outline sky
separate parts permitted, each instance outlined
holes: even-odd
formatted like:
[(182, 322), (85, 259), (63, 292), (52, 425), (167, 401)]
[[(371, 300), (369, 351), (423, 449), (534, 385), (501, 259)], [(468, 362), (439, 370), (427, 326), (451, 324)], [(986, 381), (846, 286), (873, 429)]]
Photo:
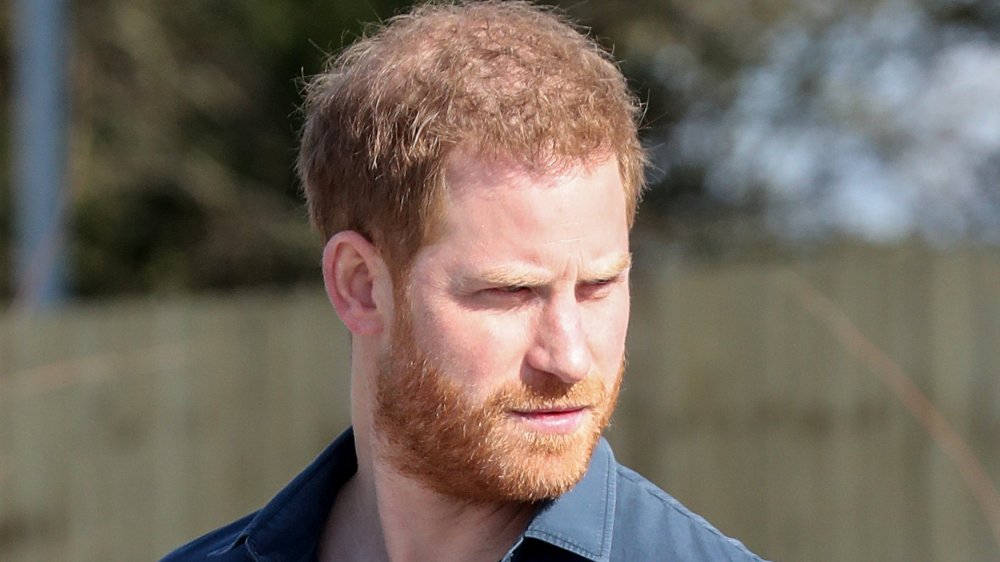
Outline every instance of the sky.
[(906, 0), (893, 0), (879, 4), (871, 13), (849, 12), (819, 29), (800, 24), (777, 27), (763, 63), (745, 70), (738, 79), (736, 95), (729, 107), (691, 111), (668, 140), (678, 162), (695, 162), (708, 167), (708, 187), (717, 197), (738, 203), (752, 196), (763, 197), (767, 223), (780, 235), (795, 239), (820, 238), (834, 231), (878, 242), (896, 242), (915, 235), (941, 245), (968, 239), (1000, 243), (1000, 43), (996, 41), (998, 21), (976, 26), (932, 19), (924, 5)]

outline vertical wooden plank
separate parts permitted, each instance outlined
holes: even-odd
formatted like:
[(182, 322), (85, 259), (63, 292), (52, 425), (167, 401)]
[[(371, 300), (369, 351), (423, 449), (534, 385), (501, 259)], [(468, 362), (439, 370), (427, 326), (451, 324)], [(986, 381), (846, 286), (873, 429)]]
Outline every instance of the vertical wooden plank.
[(18, 540), (18, 527), (15, 500), (12, 491), (13, 487), (12, 430), (15, 421), (12, 411), (12, 379), (14, 367), (12, 360), (14, 334), (14, 323), (9, 313), (0, 310), (0, 528), (5, 538), (0, 541), (0, 559), (12, 559), (13, 542)]
[(9, 405), (14, 421), (11, 430), (11, 496), (19, 540), (11, 560), (50, 560), (67, 558), (65, 535), (66, 531), (65, 504), (66, 499), (65, 464), (57, 454), (69, 445), (64, 437), (66, 404), (65, 395), (48, 390), (48, 386), (56, 382), (50, 370), (43, 373), (33, 369), (62, 359), (52, 344), (66, 338), (66, 333), (57, 316), (44, 314), (36, 316), (17, 318), (18, 326), (15, 352), (12, 357), (15, 373), (11, 380)]
[(740, 419), (728, 429), (732, 450), (737, 452), (727, 467), (727, 478), (735, 483), (733, 494), (738, 500), (730, 518), (719, 522), (727, 525), (727, 531), (743, 540), (755, 550), (760, 550), (764, 545), (770, 521), (755, 521), (751, 514), (759, 513), (766, 503), (768, 451), (769, 433), (774, 426), (765, 412), (774, 406), (768, 394), (769, 381), (766, 320), (768, 307), (773, 297), (770, 277), (762, 267), (748, 267), (741, 272), (741, 289), (733, 305), (738, 321), (733, 327), (740, 332), (740, 345), (734, 348), (731, 360), (732, 376), (744, 378)]
[(693, 272), (677, 285), (680, 292), (675, 307), (679, 314), (673, 319), (676, 325), (672, 331), (677, 343), (672, 408), (682, 416), (684, 435), (678, 437), (678, 442), (686, 444), (682, 451), (671, 451), (679, 461), (675, 478), (676, 493), (694, 509), (709, 517), (725, 496), (724, 483), (720, 481), (715, 452), (723, 445), (717, 428), (711, 423), (716, 420), (721, 424), (725, 409), (722, 373), (725, 369), (725, 348), (728, 344), (721, 333), (720, 282), (710, 267)]
[[(973, 327), (976, 364), (971, 389), (969, 418), (970, 444), (983, 463), (995, 489), (1000, 487), (1000, 406), (1000, 249), (994, 247), (974, 249), (971, 256), (975, 280), (971, 293), (974, 301)], [(974, 555), (979, 560), (1000, 559), (1000, 546), (997, 539), (985, 524), (974, 534), (975, 548)]]
[[(825, 531), (820, 538), (818, 551), (832, 560), (856, 560), (859, 548), (855, 522), (859, 514), (851, 512), (851, 505), (856, 499), (852, 469), (858, 461), (850, 422), (852, 399), (849, 376), (853, 367), (843, 349), (831, 335), (823, 322), (824, 318), (811, 318), (811, 352), (803, 357), (804, 361), (800, 368), (811, 375), (812, 384), (808, 403), (810, 420), (819, 438), (819, 445), (813, 454), (813, 468), (819, 478), (815, 479), (818, 516), (814, 523), (826, 525)], [(825, 262), (822, 277), (814, 280), (818, 291), (841, 308), (854, 280), (856, 266), (851, 257), (840, 256), (838, 268), (832, 269)]]
[(762, 306), (766, 301), (768, 286), (760, 268), (740, 265), (719, 276), (722, 281), (717, 290), (719, 336), (725, 347), (717, 388), (722, 395), (724, 422), (718, 426), (724, 431), (724, 438), (716, 456), (720, 471), (719, 480), (727, 484), (725, 495), (718, 498), (716, 522), (719, 526), (753, 544), (762, 543), (764, 532), (760, 523), (747, 516), (760, 510), (762, 504), (761, 483), (763, 478), (765, 419), (761, 414), (767, 406), (765, 390), (766, 373), (765, 332), (761, 325), (764, 318)]
[[(295, 441), (298, 458), (309, 461), (350, 424), (350, 355), (348, 334), (320, 289), (316, 287), (314, 291), (296, 293), (290, 301), (288, 322), (281, 330), (284, 337), (296, 342), (294, 353), (286, 354), (286, 373), (281, 376), (282, 383), (288, 387), (292, 406), (287, 413), (289, 433), (300, 437)], [(295, 470), (303, 464), (298, 462)]]
[(195, 537), (199, 529), (193, 523), (192, 513), (201, 509), (191, 483), (196, 466), (193, 458), (200, 418), (197, 410), (193, 380), (198, 375), (193, 355), (194, 337), (191, 326), (191, 307), (181, 300), (153, 303), (144, 311), (148, 316), (149, 342), (161, 351), (152, 357), (149, 366), (157, 398), (151, 413), (156, 417), (148, 440), (151, 451), (150, 483), (152, 499), (148, 515), (153, 523), (150, 553), (154, 558), (160, 557), (173, 548)]
[(199, 436), (196, 458), (200, 471), (195, 480), (202, 508), (195, 518), (200, 528), (206, 531), (251, 511), (264, 499), (265, 493), (256, 487), (255, 477), (261, 461), (255, 450), (258, 431), (262, 422), (258, 413), (261, 407), (257, 365), (260, 359), (261, 336), (258, 321), (251, 309), (234, 302), (202, 299), (194, 311), (198, 367), (196, 376), (198, 407), (207, 421)]
[[(644, 277), (633, 276), (632, 296), (634, 303), (644, 303), (641, 307), (633, 306), (627, 343), (628, 363), (618, 407), (608, 435), (620, 459), (641, 470), (655, 480), (660, 479), (673, 472), (671, 464), (663, 465), (660, 460), (661, 448), (673, 448), (671, 436), (676, 433), (675, 412), (672, 406), (670, 387), (677, 377), (675, 345), (671, 324), (676, 317), (669, 287), (673, 286), (674, 272), (668, 269), (651, 271)], [(658, 465), (662, 469), (655, 474), (650, 474), (650, 469)], [(644, 310), (657, 309), (657, 314), (643, 314)], [(655, 349), (663, 350), (662, 355), (656, 354)]]
[[(961, 434), (968, 435), (967, 424), (963, 419), (970, 410), (971, 381), (974, 375), (971, 356), (974, 339), (969, 319), (972, 308), (967, 260), (962, 257), (949, 255), (937, 258), (932, 275), (931, 312), (934, 325), (930, 362), (932, 377), (931, 397), (942, 413)], [(935, 559), (972, 560), (973, 553), (969, 528), (980, 522), (973, 519), (968, 498), (968, 491), (963, 484), (951, 459), (936, 449), (931, 461), (932, 544)]]
[(71, 364), (65, 375), (75, 380), (66, 387), (48, 395), (46, 399), (63, 397), (67, 400), (64, 442), (60, 444), (61, 466), (72, 467), (65, 474), (68, 491), (65, 509), (67, 524), (65, 539), (67, 546), (67, 560), (94, 560), (113, 555), (109, 542), (113, 540), (112, 529), (109, 524), (115, 516), (111, 506), (114, 489), (108, 480), (115, 480), (115, 471), (120, 470), (122, 463), (108, 457), (113, 447), (104, 428), (109, 400), (108, 387), (101, 377), (114, 377), (109, 372), (113, 367), (106, 358), (108, 351), (99, 337), (106, 328), (106, 314), (97, 308), (65, 312), (59, 321), (66, 331), (58, 344)]
[(789, 273), (780, 270), (768, 272), (767, 281), (769, 288), (765, 294), (760, 331), (763, 335), (764, 362), (762, 391), (764, 395), (761, 415), (766, 422), (765, 461), (762, 482), (763, 503), (760, 507), (766, 529), (763, 554), (777, 560), (809, 560), (809, 548), (814, 542), (808, 531), (815, 512), (814, 503), (808, 495), (815, 488), (810, 483), (813, 472), (808, 469), (808, 452), (813, 435), (799, 427), (803, 409), (795, 399), (796, 388), (810, 374), (799, 371), (795, 351), (807, 328), (804, 315), (789, 291)]
[(289, 297), (280, 301), (267, 303), (263, 356), (262, 390), (264, 397), (260, 413), (267, 421), (262, 427), (261, 442), (258, 446), (261, 454), (276, 461), (264, 463), (262, 477), (268, 490), (277, 491), (281, 485), (295, 474), (296, 469), (275, 460), (284, 459), (289, 464), (300, 464), (305, 461), (297, 447), (297, 440), (291, 438), (291, 414), (297, 409), (308, 409), (312, 405), (307, 402), (294, 405), (290, 381), (302, 375), (296, 367), (296, 358), (301, 352), (301, 342), (294, 339), (290, 333), (291, 310), (294, 306)]
[[(881, 521), (887, 548), (884, 559), (924, 561), (931, 561), (927, 468), (927, 461), (932, 445), (924, 430), (890, 390), (883, 385), (883, 408), (890, 414), (886, 437), (886, 447), (891, 453), (889, 460), (882, 465), (884, 493), (888, 501), (876, 505), (876, 518)], [(921, 388), (928, 388), (928, 343), (930, 336), (930, 321), (927, 308), (929, 289), (929, 255), (914, 248), (904, 248), (895, 251), (887, 263), (890, 273), (885, 294), (890, 322), (886, 329), (886, 348), (897, 363)]]
[(670, 446), (671, 423), (670, 384), (676, 375), (673, 331), (671, 324), (676, 318), (670, 290), (676, 274), (670, 267), (646, 270), (644, 275), (632, 274), (632, 306), (627, 343), (627, 367), (617, 410), (607, 433), (619, 459), (639, 469), (648, 468), (659, 462), (659, 447)]
[[(854, 367), (856, 384), (853, 428), (859, 445), (858, 456), (861, 463), (855, 468), (857, 488), (858, 508), (863, 514), (864, 523), (858, 526), (860, 550), (864, 556), (885, 560), (890, 558), (892, 537), (898, 534), (902, 517), (898, 502), (893, 501), (891, 481), (896, 477), (885, 470), (899, 454), (890, 439), (893, 407), (889, 393), (873, 365), (856, 357), (845, 349), (844, 355), (850, 357)], [(894, 276), (891, 249), (877, 248), (866, 254), (861, 265), (862, 277), (855, 287), (860, 306), (854, 305), (856, 322), (868, 340), (890, 359), (895, 360), (889, 337), (892, 319), (888, 292)]]
[(272, 457), (281, 461), (271, 463), (268, 469), (268, 480), (275, 491), (293, 476), (350, 424), (349, 353), (346, 348), (346, 337), (333, 311), (321, 293), (298, 292), (290, 295), (274, 305), (269, 315), (265, 362), (267, 406), (267, 438), (273, 448)]

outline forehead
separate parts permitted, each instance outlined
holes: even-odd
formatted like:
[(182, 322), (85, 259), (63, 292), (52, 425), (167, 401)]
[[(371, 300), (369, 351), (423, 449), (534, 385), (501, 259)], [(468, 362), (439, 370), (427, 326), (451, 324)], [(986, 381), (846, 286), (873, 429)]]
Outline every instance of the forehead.
[(559, 261), (571, 257), (577, 260), (608, 260), (628, 253), (628, 228), (624, 189), (616, 158), (610, 157), (544, 170), (509, 159), (477, 157), (458, 152), (448, 163), (436, 238), (419, 253), (472, 263), (517, 262), (554, 269), (560, 267)]
[[(502, 153), (478, 150), (467, 145), (459, 145), (446, 159), (444, 173), (444, 199), (453, 206), (461, 206), (468, 198), (500, 199), (506, 196), (514, 199), (531, 197), (530, 190), (554, 190), (549, 194), (552, 199), (579, 197), (593, 197), (595, 190), (587, 189), (595, 181), (599, 181), (615, 198), (620, 193), (624, 198), (624, 189), (616, 156), (596, 154), (582, 159), (543, 158), (538, 162), (506, 155)], [(577, 186), (569, 191), (556, 189), (569, 183)]]
[(549, 186), (557, 184), (561, 180), (584, 172), (591, 171), (615, 160), (614, 155), (595, 154), (584, 158), (539, 156), (530, 158), (513, 156), (498, 148), (479, 148), (475, 144), (464, 142), (452, 149), (445, 160), (444, 179), (449, 192), (465, 190), (472, 188), (507, 188), (528, 185)]

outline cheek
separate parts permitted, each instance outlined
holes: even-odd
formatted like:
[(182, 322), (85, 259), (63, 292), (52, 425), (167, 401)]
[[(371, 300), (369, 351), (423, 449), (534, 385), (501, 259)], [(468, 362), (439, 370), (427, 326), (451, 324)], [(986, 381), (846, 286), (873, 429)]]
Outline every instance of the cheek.
[(512, 378), (517, 378), (528, 344), (530, 331), (530, 319), (525, 315), (511, 314), (496, 315), (475, 313), (453, 306), (421, 310), (418, 318), (414, 318), (415, 340), (420, 349), (435, 361), (444, 373), (454, 381), (472, 389), (477, 387), (488, 388)]
[(622, 294), (606, 300), (588, 310), (585, 320), (592, 354), (601, 367), (603, 373), (609, 369), (616, 371), (623, 355), (629, 319), (629, 301), (627, 291)]

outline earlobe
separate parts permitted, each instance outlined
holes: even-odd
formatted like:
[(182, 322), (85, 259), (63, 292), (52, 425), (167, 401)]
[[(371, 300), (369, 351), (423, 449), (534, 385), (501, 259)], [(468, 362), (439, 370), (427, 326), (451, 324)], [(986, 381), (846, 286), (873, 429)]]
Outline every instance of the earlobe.
[(358, 232), (352, 231), (341, 231), (334, 235), (327, 243), (324, 249), (322, 266), (325, 286), (329, 300), (346, 327), (355, 335), (373, 335), (382, 331), (386, 325), (385, 308), (380, 306), (376, 295), (378, 283), (388, 279), (385, 265), (374, 245)]

